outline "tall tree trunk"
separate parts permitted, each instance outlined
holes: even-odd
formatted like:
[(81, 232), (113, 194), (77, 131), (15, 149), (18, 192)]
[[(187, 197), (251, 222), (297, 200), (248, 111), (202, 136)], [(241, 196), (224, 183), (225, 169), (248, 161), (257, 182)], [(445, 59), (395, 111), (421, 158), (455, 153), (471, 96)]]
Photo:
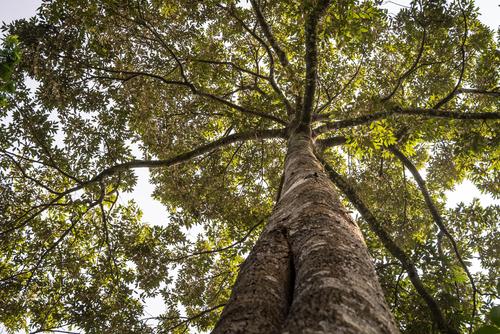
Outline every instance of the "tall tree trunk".
[(284, 333), (399, 333), (386, 303), (369, 254), (359, 228), (342, 206), (334, 187), (314, 153), (313, 143), (309, 135), (300, 132), (292, 135), (288, 144), (288, 151), (285, 163), (285, 177), (280, 198), (269, 221), (254, 248), (242, 266), (230, 298), (213, 333)]

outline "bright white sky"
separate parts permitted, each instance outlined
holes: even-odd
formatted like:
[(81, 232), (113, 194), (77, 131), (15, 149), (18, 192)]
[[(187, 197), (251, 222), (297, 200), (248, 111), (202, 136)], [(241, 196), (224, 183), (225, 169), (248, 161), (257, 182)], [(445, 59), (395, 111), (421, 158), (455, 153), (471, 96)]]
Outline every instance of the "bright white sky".
[[(149, 173), (147, 169), (137, 169), (138, 183), (133, 192), (126, 194), (122, 194), (122, 201), (126, 201), (130, 199), (134, 199), (143, 211), (143, 218), (145, 222), (162, 225), (168, 223), (168, 215), (163, 205), (151, 197), (154, 187), (149, 182)], [(42, 0), (0, 0), (0, 22), (10, 22), (17, 19), (33, 16)], [(500, 201), (495, 201), (491, 196), (482, 194), (470, 181), (465, 181), (452, 192), (448, 192), (448, 197), (447, 206), (450, 208), (461, 202), (470, 203), (473, 198), (479, 198), (483, 205), (489, 205), (495, 202), (500, 204)], [(495, 30), (500, 26), (500, 0), (475, 0), (476, 3), (479, 8), (481, 20)], [(158, 298), (147, 303), (146, 310), (149, 314), (159, 314), (163, 308), (163, 302)], [(403, 6), (405, 6), (411, 1), (407, 0), (397, 0), (395, 1), (385, 1), (384, 6), (392, 13), (396, 12)], [(0, 333), (3, 331), (0, 326)]]

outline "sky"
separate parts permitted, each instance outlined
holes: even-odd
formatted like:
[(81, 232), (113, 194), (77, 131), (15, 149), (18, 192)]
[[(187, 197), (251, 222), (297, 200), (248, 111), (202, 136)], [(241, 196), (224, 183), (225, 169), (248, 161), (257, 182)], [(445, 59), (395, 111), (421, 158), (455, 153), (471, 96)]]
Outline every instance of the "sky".
[[(149, 181), (149, 173), (147, 169), (137, 169), (135, 172), (138, 177), (138, 183), (133, 192), (122, 194), (121, 201), (125, 202), (131, 199), (135, 200), (143, 212), (143, 221), (153, 224), (162, 225), (168, 223), (168, 215), (163, 205), (151, 197), (154, 187)], [(42, 0), (0, 0), (0, 22), (7, 23), (17, 19), (33, 16)], [(455, 207), (459, 202), (469, 203), (475, 198), (479, 198), (483, 205), (490, 205), (495, 202), (500, 205), (500, 201), (494, 201), (491, 196), (482, 194), (470, 181), (465, 181), (453, 191), (447, 192), (448, 199), (446, 205), (449, 208)], [(479, 8), (481, 21), (496, 30), (500, 24), (500, 0), (475, 0), (476, 4)], [(384, 6), (392, 13), (396, 12), (403, 6), (405, 6), (411, 1), (407, 0), (399, 0), (397, 1), (385, 1)], [(157, 299), (147, 302), (146, 311), (151, 314), (156, 314), (160, 313), (163, 306), (162, 300)]]

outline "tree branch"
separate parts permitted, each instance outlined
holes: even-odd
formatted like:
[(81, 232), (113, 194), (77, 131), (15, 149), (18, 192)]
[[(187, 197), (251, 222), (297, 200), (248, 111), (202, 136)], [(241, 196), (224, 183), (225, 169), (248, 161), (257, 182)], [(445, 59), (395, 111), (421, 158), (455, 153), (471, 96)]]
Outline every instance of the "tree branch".
[[(52, 328), (48, 329), (42, 328), (30, 333), (30, 334), (47, 333), (54, 333), (71, 334), (81, 334), (80, 332), (66, 331), (67, 330), (58, 329), (59, 327), (57, 328)], [(66, 324), (65, 326), (67, 326)]]
[(445, 118), (457, 119), (464, 120), (496, 120), (500, 119), (500, 112), (463, 112), (448, 110), (440, 110), (433, 108), (406, 108), (404, 109), (396, 108), (393, 113), (404, 115), (414, 115), (426, 117)]
[(168, 167), (182, 163), (209, 152), (224, 146), (237, 142), (249, 140), (280, 138), (286, 138), (285, 129), (272, 129), (268, 130), (257, 130), (231, 134), (219, 139), (168, 159), (158, 160), (134, 160), (109, 167), (105, 169), (98, 174), (86, 181), (82, 182), (77, 185), (62, 192), (47, 203), (43, 205), (20, 224), (15, 224), (12, 227), (0, 232), (1, 237), (25, 225), (30, 221), (45, 211), (50, 207), (66, 196), (93, 184), (101, 181), (106, 177), (110, 176), (120, 171), (136, 168), (151, 168)]
[(337, 146), (345, 144), (347, 142), (347, 138), (342, 136), (335, 136), (327, 138), (321, 139), (320, 139), (315, 142), (320, 152), (329, 147)]
[[(259, 111), (252, 110), (239, 105), (210, 93), (205, 92), (197, 88), (189, 81), (183, 64), (180, 59), (174, 51), (163, 38), (154, 27), (149, 24), (139, 6), (137, 7), (139, 18), (138, 24), (140, 24), (145, 27), (171, 56), (177, 64), (174, 69), (179, 68), (180, 73), (182, 80), (169, 80), (160, 75), (137, 71), (122, 71), (96, 67), (88, 66), (91, 68), (108, 72), (125, 74), (130, 76), (125, 78), (109, 77), (99, 77), (102, 79), (109, 79), (127, 81), (138, 76), (147, 76), (161, 81), (167, 84), (183, 86), (191, 90), (193, 94), (205, 97), (221, 103), (243, 113), (249, 114), (272, 120), (286, 126), (287, 122), (275, 116)], [(285, 97), (279, 89), (274, 81), (274, 77), (270, 75), (271, 86), (277, 90), (281, 98)], [(289, 103), (284, 103), (289, 107), (290, 107)]]
[(278, 43), (276, 39), (272, 33), (270, 27), (267, 23), (261, 11), (260, 7), (255, 0), (250, 0), (251, 4), (253, 8), (259, 24), (264, 35), (278, 57), (280, 64), (284, 67), (288, 66), (289, 64), (287, 57), (285, 53)]
[(94, 69), (106, 72), (126, 75), (126, 77), (117, 77), (95, 76), (91, 76), (98, 79), (105, 79), (126, 81), (140, 76), (149, 77), (160, 81), (168, 85), (172, 85), (183, 86), (191, 90), (193, 94), (211, 99), (243, 113), (252, 115), (271, 120), (283, 125), (287, 125), (287, 122), (276, 116), (259, 111), (246, 108), (213, 94), (205, 92), (195, 87), (192, 83), (184, 81), (174, 80), (170, 80), (160, 75), (146, 72), (137, 71), (117, 70), (98, 67), (91, 67)]
[(405, 79), (416, 69), (421, 58), (423, 54), (425, 44), (426, 34), (426, 30), (424, 26), (423, 28), (423, 32), (421, 41), (418, 53), (416, 58), (413, 63), (411, 67), (398, 78), (396, 85), (392, 91), (386, 96), (381, 99), (381, 101), (386, 101), (390, 99), (397, 91)]
[(46, 256), (54, 250), (66, 237), (76, 226), (92, 208), (98, 205), (103, 200), (104, 196), (104, 188), (100, 197), (100, 198), (95, 201), (87, 207), (85, 211), (79, 217), (75, 217), (71, 222), (70, 226), (61, 234), (59, 238), (55, 241), (47, 248), (43, 252), (34, 266), (29, 270), (29, 276), (24, 287), (24, 294), (26, 294), (35, 274), (40, 268)]
[(235, 12), (234, 8), (232, 6), (231, 8), (220, 5), (217, 5), (221, 8), (228, 12), (230, 16), (240, 23), (246, 32), (252, 36), (266, 51), (268, 57), (269, 63), (269, 73), (268, 80), (272, 88), (275, 92), (280, 98), (285, 106), (288, 114), (293, 113), (293, 109), (291, 104), (277, 84), (275, 77), (275, 71), (274, 58), (270, 48), (265, 41), (250, 28)]
[(221, 65), (230, 66), (239, 71), (264, 80), (269, 80), (269, 77), (266, 76), (248, 69), (242, 67), (233, 62), (229, 61), (221, 61), (204, 59), (196, 58), (189, 58), (186, 60), (193, 62), (203, 63), (215, 65)]
[(181, 76), (184, 82), (188, 83), (189, 81), (185, 73), (184, 67), (178, 56), (176, 54), (154, 27), (154, 26), (150, 25), (141, 9), (140, 5), (138, 5), (137, 8), (140, 19), (140, 23), (149, 31), (150, 31), (163, 48), (170, 54), (177, 64), (179, 68)]
[(306, 66), (304, 96), (301, 117), (301, 126), (309, 127), (311, 123), (312, 113), (317, 81), (317, 61), (318, 56), (317, 51), (317, 26), (320, 19), (326, 10), (331, 1), (327, 0), (319, 0), (307, 17), (305, 24), (305, 60)]
[(490, 90), (479, 89), (469, 88), (459, 88), (458, 90), (457, 88), (456, 94), (476, 94), (485, 95), (493, 97), (500, 97), (500, 91), (498, 91), (498, 88)]
[(219, 139), (207, 144), (198, 147), (190, 151), (178, 155), (172, 158), (160, 160), (135, 160), (115, 165), (106, 169), (85, 183), (93, 183), (101, 180), (104, 176), (108, 176), (120, 171), (132, 168), (149, 168), (168, 167), (182, 163), (209, 152), (224, 146), (237, 142), (249, 140), (280, 138), (285, 138), (285, 134), (283, 129), (273, 129), (269, 130), (262, 130), (250, 131), (232, 134)]
[(10, 155), (9, 156), (8, 152), (0, 149), (0, 154), (3, 153), (8, 159), (12, 161), (12, 162), (17, 168), (24, 178), (25, 178), (31, 181), (40, 187), (44, 188), (46, 190), (51, 193), (55, 195), (59, 195), (61, 193), (57, 191), (44, 184), (44, 183), (35, 178), (28, 175), (26, 170), (21, 166), (21, 164)]
[(388, 111), (377, 112), (360, 116), (355, 118), (331, 122), (327, 122), (323, 125), (313, 130), (314, 135), (318, 135), (333, 130), (349, 127), (361, 125), (392, 116), (393, 115), (412, 115), (433, 118), (444, 118), (464, 120), (500, 120), (500, 112), (463, 112), (448, 110), (440, 110), (432, 108), (405, 108), (395, 107)]
[[(364, 62), (360, 61), (357, 67), (355, 72), (350, 78), (346, 84), (335, 94), (333, 96), (329, 96), (328, 89), (330, 88), (327, 88), (326, 93), (328, 97), (328, 100), (322, 105), (318, 107), (316, 112), (314, 113), (317, 115), (319, 114), (331, 104), (334, 99), (335, 99), (343, 93), (352, 83), (359, 73), (361, 68), (362, 63)], [(315, 120), (314, 115), (313, 116), (313, 120)]]
[(412, 174), (423, 196), (427, 206), (432, 216), (434, 221), (439, 228), (440, 232), (446, 236), (449, 240), (456, 256), (461, 266), (465, 272), (471, 284), (473, 295), (472, 297), (473, 301), (473, 308), (470, 326), (470, 330), (472, 330), (476, 309), (476, 299), (477, 289), (473, 278), (458, 249), (457, 243), (445, 225), (437, 207), (431, 197), (424, 180), (413, 163), (400, 151), (394, 146), (389, 146), (389, 149), (403, 164)]
[(465, 12), (459, 1), (458, 4), (462, 13), (463, 18), (464, 22), (464, 35), (462, 41), (460, 50), (461, 50), (462, 61), (461, 64), (461, 69), (458, 81), (451, 92), (437, 103), (434, 107), (434, 109), (438, 109), (448, 102), (454, 97), (462, 82), (465, 73), (466, 61), (466, 57), (465, 44), (467, 40), (468, 34), (468, 30), (467, 17)]
[(68, 173), (58, 166), (53, 157), (51, 152), (54, 150), (50, 147), (47, 147), (46, 142), (38, 136), (36, 129), (34, 128), (29, 116), (28, 117), (22, 108), (16, 108), (23, 117), (36, 144), (40, 147), (47, 157), (50, 163), (45, 164), (55, 169), (60, 173), (76, 182), (80, 182), (80, 180), (72, 175)]
[(224, 247), (216, 248), (208, 250), (200, 251), (189, 254), (175, 258), (167, 258), (164, 260), (168, 261), (173, 262), (178, 262), (186, 259), (192, 257), (207, 254), (211, 254), (225, 251), (234, 247), (239, 244), (243, 243), (253, 232), (254, 230), (264, 222), (264, 220), (261, 220), (250, 228), (244, 236), (240, 239), (234, 242), (230, 245)]
[[(227, 304), (223, 303), (202, 311), (199, 313), (195, 315), (190, 317), (186, 317), (185, 319), (173, 326), (167, 329), (166, 330), (167, 333), (170, 332), (176, 328), (177, 328), (198, 318), (208, 313), (210, 313), (216, 310), (225, 306)], [(157, 318), (161, 320), (161, 316)]]
[(351, 203), (357, 210), (368, 224), (370, 228), (377, 236), (384, 246), (395, 258), (399, 260), (416, 290), (428, 306), (431, 316), (438, 327), (443, 333), (452, 334), (458, 334), (458, 331), (450, 327), (436, 301), (427, 290), (420, 279), (418, 272), (414, 264), (402, 249), (398, 246), (363, 202), (353, 187), (324, 160), (320, 157), (317, 157), (323, 165), (333, 183), (340, 189)]

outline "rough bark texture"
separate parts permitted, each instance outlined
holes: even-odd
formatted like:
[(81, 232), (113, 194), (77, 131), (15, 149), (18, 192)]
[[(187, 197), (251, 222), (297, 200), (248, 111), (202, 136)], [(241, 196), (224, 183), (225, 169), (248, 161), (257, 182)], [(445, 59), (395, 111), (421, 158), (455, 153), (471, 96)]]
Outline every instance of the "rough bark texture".
[(291, 267), (291, 255), (285, 232), (276, 219), (270, 218), (270, 220), (250, 254), (241, 266), (236, 283), (233, 288), (232, 294), (222, 313), (218, 323), (212, 333), (220, 334), (245, 333), (251, 334), (264, 333), (279, 333), (283, 323), (287, 315), (291, 299), (292, 290), (291, 290), (293, 275)]
[(298, 133), (291, 136), (288, 146), (283, 187), (280, 198), (268, 223), (255, 247), (243, 265), (229, 301), (213, 333), (340, 333), (399, 333), (386, 303), (369, 254), (359, 229), (342, 206), (331, 182), (314, 154), (312, 141), (309, 135)]

